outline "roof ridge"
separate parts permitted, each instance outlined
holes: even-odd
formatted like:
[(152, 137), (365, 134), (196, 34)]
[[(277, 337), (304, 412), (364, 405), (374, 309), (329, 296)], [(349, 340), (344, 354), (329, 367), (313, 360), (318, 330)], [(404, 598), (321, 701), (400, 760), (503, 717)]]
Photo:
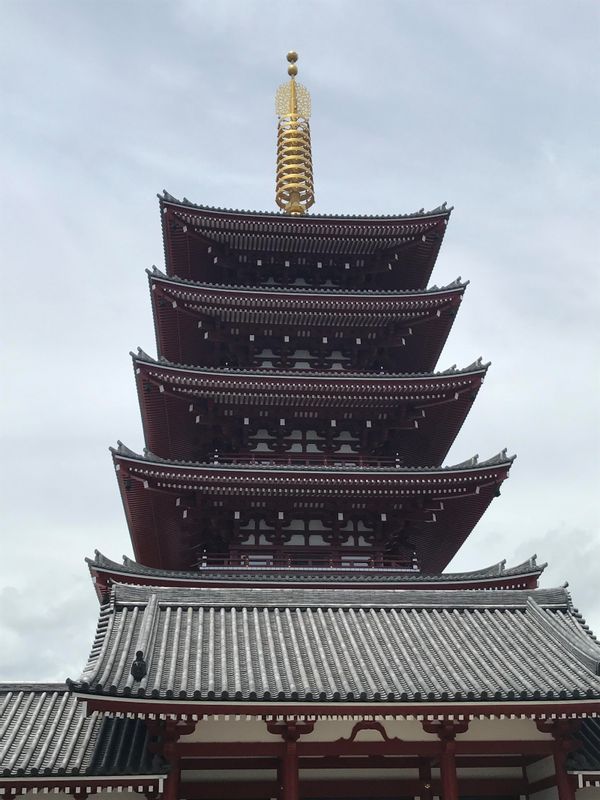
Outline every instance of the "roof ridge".
[(67, 692), (70, 690), (65, 682), (12, 682), (8, 682), (0, 682), (0, 693), (5, 693), (18, 691), (29, 692), (58, 692), (62, 691)]
[(201, 605), (217, 607), (236, 607), (250, 603), (257, 607), (262, 606), (275, 608), (324, 606), (333, 608), (349, 607), (410, 606), (415, 608), (438, 607), (442, 605), (447, 607), (478, 608), (482, 605), (501, 608), (508, 607), (526, 608), (531, 597), (537, 597), (540, 602), (535, 601), (538, 608), (553, 607), (569, 608), (567, 593), (563, 586), (529, 589), (499, 588), (456, 589), (444, 588), (438, 589), (388, 588), (371, 590), (368, 603), (362, 594), (357, 595), (353, 589), (329, 588), (298, 588), (294, 587), (276, 588), (248, 587), (176, 587), (119, 582), (114, 584), (111, 599), (111, 608), (121, 603), (136, 602), (132, 598), (139, 597), (142, 602), (156, 595), (158, 602), (185, 603), (192, 602), (192, 598)]
[[(535, 557), (509, 569), (500, 569), (501, 565), (505, 565), (506, 559), (487, 567), (477, 570), (431, 574), (407, 572), (396, 576), (398, 582), (406, 581), (423, 582), (438, 580), (442, 582), (448, 582), (452, 580), (461, 581), (469, 580), (469, 576), (475, 579), (498, 578), (508, 577), (518, 574), (518, 570), (535, 569), (542, 569), (535, 564)], [(94, 558), (85, 557), (85, 561), (90, 566), (119, 571), (127, 570), (148, 576), (183, 577), (196, 577), (201, 580), (205, 571), (195, 570), (171, 570), (147, 566), (123, 554), (121, 563), (109, 558), (96, 549)], [(344, 567), (337, 569), (328, 569), (328, 574), (335, 572), (345, 572)], [(260, 572), (260, 568), (256, 568), (255, 572)], [(243, 569), (248, 573), (248, 567)]]
[(115, 456), (122, 456), (148, 462), (192, 468), (215, 467), (229, 471), (244, 470), (271, 472), (275, 471), (294, 472), (334, 472), (373, 473), (393, 472), (398, 474), (405, 473), (420, 473), (451, 472), (457, 470), (479, 469), (506, 464), (511, 464), (517, 458), (516, 454), (508, 457), (506, 448), (487, 459), (479, 462), (478, 453), (466, 460), (457, 464), (435, 467), (408, 467), (404, 466), (390, 467), (372, 467), (348, 464), (342, 467), (333, 465), (302, 465), (247, 463), (242, 464), (214, 462), (200, 462), (161, 458), (145, 447), (143, 454), (137, 453), (125, 445), (121, 440), (117, 440), (117, 447), (109, 447), (109, 451)]
[[(600, 674), (600, 644), (591, 638), (586, 636), (576, 629), (563, 628), (558, 622), (544, 613), (531, 596), (527, 600), (527, 611), (533, 615), (544, 629), (549, 637), (555, 641), (559, 646), (564, 647), (571, 652), (572, 656), (578, 660), (595, 675)], [(570, 596), (565, 587), (565, 593), (567, 597), (567, 605), (572, 609)]]
[[(447, 201), (427, 212), (423, 208), (416, 212), (398, 215), (356, 215), (334, 214), (305, 214), (302, 218), (312, 221), (341, 219), (346, 221), (357, 220), (366, 221), (387, 220), (402, 220), (432, 216), (450, 216), (454, 206), (447, 207)], [(166, 203), (183, 206), (196, 210), (239, 215), (265, 216), (272, 217), (278, 220), (290, 220), (290, 215), (280, 211), (257, 211), (216, 207), (192, 203), (186, 196), (180, 200), (170, 194), (167, 190), (163, 189), (163, 194), (158, 193), (157, 196), (161, 204)]]
[(487, 371), (492, 362), (484, 362), (481, 356), (465, 367), (457, 368), (455, 364), (444, 370), (425, 372), (407, 372), (399, 373), (346, 371), (342, 373), (333, 371), (291, 370), (284, 371), (265, 368), (257, 368), (247, 369), (231, 367), (205, 366), (173, 362), (162, 356), (155, 358), (146, 353), (139, 345), (136, 352), (130, 351), (132, 359), (168, 368), (211, 373), (216, 373), (222, 375), (232, 374), (241, 376), (253, 374), (268, 378), (286, 377), (343, 379), (362, 378), (376, 378), (385, 379), (404, 378), (408, 379), (421, 378), (447, 377), (481, 371)]
[(245, 291), (279, 294), (292, 293), (300, 294), (304, 293), (331, 296), (346, 294), (359, 297), (363, 295), (367, 296), (380, 295), (401, 297), (405, 296), (434, 294), (454, 289), (464, 289), (470, 284), (469, 280), (463, 281), (460, 275), (448, 284), (439, 287), (435, 284), (423, 289), (406, 289), (402, 290), (392, 289), (349, 289), (338, 287), (312, 287), (307, 285), (283, 286), (266, 284), (261, 286), (238, 284), (224, 284), (203, 282), (177, 276), (169, 275), (155, 265), (145, 270), (150, 279), (155, 278), (177, 285), (185, 285), (212, 290)]

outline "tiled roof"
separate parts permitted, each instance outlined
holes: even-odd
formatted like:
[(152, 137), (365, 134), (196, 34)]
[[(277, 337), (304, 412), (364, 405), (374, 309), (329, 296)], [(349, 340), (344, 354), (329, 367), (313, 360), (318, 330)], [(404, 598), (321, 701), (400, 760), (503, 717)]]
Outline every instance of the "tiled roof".
[(471, 582), (486, 582), (496, 578), (516, 578), (533, 575), (539, 577), (547, 564), (537, 564), (536, 555), (516, 566), (507, 569), (504, 560), (486, 568), (474, 571), (429, 575), (420, 572), (394, 568), (360, 569), (347, 568), (341, 571), (331, 568), (308, 567), (296, 568), (290, 567), (273, 569), (244, 567), (205, 568), (185, 571), (165, 570), (145, 566), (125, 556), (122, 563), (111, 560), (96, 549), (94, 559), (85, 559), (90, 569), (132, 576), (138, 575), (162, 581), (166, 580), (213, 581), (230, 581), (254, 583), (260, 581), (327, 583), (338, 580), (361, 583), (422, 583), (459, 584)]
[[(421, 473), (425, 475), (437, 473), (450, 473), (456, 471), (474, 471), (503, 466), (510, 467), (516, 456), (508, 456), (506, 448), (488, 459), (480, 461), (477, 454), (466, 460), (457, 464), (438, 467), (409, 467), (403, 466), (396, 469), (387, 467), (365, 467), (357, 465), (346, 465), (342, 466), (328, 465), (305, 466), (305, 465), (282, 466), (275, 464), (265, 464), (261, 459), (260, 468), (261, 472), (279, 471), (291, 474), (296, 472), (303, 473), (354, 473), (358, 476), (366, 476), (372, 473), (385, 473), (398, 476), (402, 473)], [(211, 463), (192, 462), (164, 459), (145, 449), (144, 454), (139, 454), (129, 448), (118, 440), (116, 448), (109, 448), (114, 456), (120, 456), (133, 459), (142, 462), (161, 464), (168, 466), (183, 466), (191, 469), (202, 468), (236, 472), (241, 471), (254, 471), (256, 466), (246, 467), (240, 464), (215, 462)]]
[(434, 216), (448, 216), (454, 207), (448, 207), (446, 202), (431, 211), (420, 210), (412, 213), (393, 215), (355, 215), (333, 214), (309, 214), (294, 218), (289, 215), (279, 211), (273, 212), (229, 209), (196, 204), (185, 198), (179, 200), (163, 189), (163, 194), (157, 194), (160, 201), (166, 203), (191, 209), (229, 216), (243, 216), (272, 218), (276, 220), (297, 220), (311, 222), (340, 220), (347, 221), (369, 221), (376, 222), (380, 220), (385, 221), (402, 220)]
[(474, 373), (480, 374), (486, 372), (491, 362), (483, 362), (481, 357), (465, 367), (458, 369), (455, 364), (449, 368), (432, 372), (399, 373), (377, 372), (358, 372), (346, 371), (339, 373), (332, 371), (300, 370), (279, 370), (275, 371), (271, 368), (260, 368), (244, 369), (232, 367), (204, 367), (193, 365), (174, 363), (163, 357), (154, 358), (138, 347), (136, 354), (130, 350), (130, 354), (135, 362), (142, 362), (155, 366), (160, 366), (170, 370), (192, 371), (196, 374), (225, 378), (231, 376), (239, 380), (246, 378), (257, 377), (263, 382), (289, 378), (302, 383), (313, 380), (323, 379), (342, 383), (350, 382), (354, 385), (373, 382), (382, 383), (387, 381), (395, 384), (400, 390), (404, 384), (421, 379), (437, 380), (464, 376)]
[[(386, 700), (390, 702), (462, 700), (504, 700), (600, 697), (600, 679), (596, 674), (600, 658), (600, 648), (572, 608), (565, 588), (538, 590), (373, 590), (367, 598), (353, 590), (157, 588), (116, 584), (109, 600), (101, 609), (98, 632), (87, 667), (73, 687), (76, 691), (165, 698), (244, 700)], [(137, 651), (142, 651), (148, 674), (139, 682), (129, 671)]]
[(217, 291), (226, 295), (239, 293), (272, 294), (276, 297), (283, 294), (306, 295), (312, 298), (335, 299), (348, 296), (358, 300), (375, 301), (380, 297), (385, 300), (396, 299), (413, 300), (417, 297), (423, 296), (424, 300), (434, 295), (466, 289), (470, 282), (462, 280), (460, 276), (450, 283), (440, 287), (433, 285), (423, 289), (414, 288), (402, 289), (375, 289), (368, 287), (359, 289), (321, 286), (315, 287), (308, 285), (246, 285), (214, 284), (201, 282), (190, 279), (172, 275), (168, 275), (154, 265), (151, 269), (145, 269), (150, 281), (156, 280), (166, 284), (192, 289)]
[(444, 236), (451, 210), (443, 206), (431, 212), (419, 212), (409, 215), (366, 217), (308, 215), (302, 216), (245, 211), (232, 211), (195, 206), (187, 201), (181, 202), (167, 195), (160, 202), (167, 272), (183, 277), (204, 279), (207, 275), (220, 276), (223, 264), (235, 265), (239, 254), (261, 254), (261, 258), (284, 254), (292, 256), (302, 254), (302, 258), (326, 259), (348, 257), (372, 263), (384, 254), (402, 270), (401, 280), (393, 282), (408, 287), (423, 287), (427, 283)]
[(68, 776), (81, 775), (93, 776), (114, 775), (150, 775), (165, 774), (164, 766), (149, 752), (147, 728), (141, 720), (101, 718), (97, 711), (86, 716), (85, 707), (61, 684), (0, 684), (0, 777)]

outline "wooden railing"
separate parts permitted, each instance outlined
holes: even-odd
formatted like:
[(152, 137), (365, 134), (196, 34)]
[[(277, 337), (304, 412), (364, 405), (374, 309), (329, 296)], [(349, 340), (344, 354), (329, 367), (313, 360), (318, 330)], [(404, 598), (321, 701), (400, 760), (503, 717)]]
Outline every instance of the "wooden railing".
[(303, 452), (282, 454), (266, 452), (254, 452), (252, 453), (215, 453), (209, 460), (216, 464), (232, 464), (266, 466), (337, 466), (344, 467), (348, 466), (367, 467), (388, 467), (400, 469), (404, 466), (398, 458), (385, 456), (366, 456), (355, 453), (309, 453)]
[(354, 553), (350, 554), (311, 554), (307, 550), (288, 553), (273, 552), (231, 553), (205, 553), (197, 561), (197, 568), (227, 567), (255, 569), (255, 568), (280, 569), (315, 569), (350, 570), (393, 569), (412, 572), (418, 570), (417, 560), (405, 557)]

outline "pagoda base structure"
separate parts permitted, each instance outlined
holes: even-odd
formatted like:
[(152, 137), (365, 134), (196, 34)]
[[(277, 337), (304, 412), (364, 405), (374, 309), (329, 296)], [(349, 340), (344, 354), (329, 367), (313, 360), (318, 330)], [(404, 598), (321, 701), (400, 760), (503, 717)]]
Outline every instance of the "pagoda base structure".
[(133, 362), (146, 448), (140, 455), (120, 444), (111, 452), (136, 560), (114, 561), (98, 552), (87, 562), (100, 605), (96, 635), (83, 674), (65, 684), (0, 684), (0, 800), (47, 793), (76, 799), (143, 796), (149, 800), (478, 800), (592, 800), (600, 797), (600, 648), (563, 587), (539, 588), (543, 566), (534, 557), (512, 567), (502, 562), (473, 572), (443, 572), (508, 479), (513, 460), (505, 451), (490, 459), (443, 465), (490, 367), (479, 359), (463, 369), (434, 370), (468, 285), (459, 280), (443, 288), (427, 285), (452, 211), (446, 207), (395, 217), (294, 216), (209, 209), (165, 194), (160, 200), (166, 268), (149, 272), (158, 357), (138, 351)]

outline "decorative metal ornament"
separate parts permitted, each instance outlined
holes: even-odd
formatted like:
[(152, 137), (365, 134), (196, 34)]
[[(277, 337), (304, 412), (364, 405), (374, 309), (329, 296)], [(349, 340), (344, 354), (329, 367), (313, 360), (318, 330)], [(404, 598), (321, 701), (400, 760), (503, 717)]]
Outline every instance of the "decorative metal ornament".
[(279, 118), (277, 142), (276, 203), (284, 211), (293, 215), (305, 214), (314, 203), (314, 190), (309, 119), (311, 111), (310, 95), (306, 87), (296, 82), (298, 55), (292, 51), (287, 54), (289, 82), (281, 85), (277, 90), (275, 104), (277, 114)]

